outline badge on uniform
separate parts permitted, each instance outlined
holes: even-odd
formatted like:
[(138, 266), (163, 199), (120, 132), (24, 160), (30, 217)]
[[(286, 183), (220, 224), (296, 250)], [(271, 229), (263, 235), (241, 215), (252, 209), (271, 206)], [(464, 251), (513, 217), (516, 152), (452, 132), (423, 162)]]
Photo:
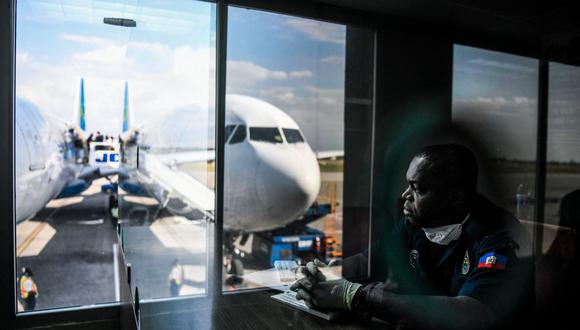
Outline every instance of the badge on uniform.
[(462, 275), (467, 275), (470, 269), (470, 260), (468, 250), (466, 250), (463, 262), (462, 269)]
[(413, 271), (417, 272), (417, 266), (419, 262), (419, 252), (415, 249), (414, 249), (410, 251), (409, 256), (409, 262), (410, 266)]
[(507, 261), (507, 257), (498, 254), (494, 252), (490, 252), (481, 257), (478, 264), (478, 268), (482, 268), (495, 269), (501, 270), (506, 268)]

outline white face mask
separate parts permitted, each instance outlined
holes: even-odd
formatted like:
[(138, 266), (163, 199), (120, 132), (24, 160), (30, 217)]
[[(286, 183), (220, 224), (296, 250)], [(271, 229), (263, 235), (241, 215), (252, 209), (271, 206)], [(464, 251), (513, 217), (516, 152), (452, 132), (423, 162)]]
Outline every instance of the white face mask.
[(462, 233), (462, 226), (469, 217), (469, 213), (462, 223), (448, 225), (439, 227), (431, 228), (422, 228), (428, 240), (436, 244), (441, 245), (448, 245), (453, 241), (458, 240)]

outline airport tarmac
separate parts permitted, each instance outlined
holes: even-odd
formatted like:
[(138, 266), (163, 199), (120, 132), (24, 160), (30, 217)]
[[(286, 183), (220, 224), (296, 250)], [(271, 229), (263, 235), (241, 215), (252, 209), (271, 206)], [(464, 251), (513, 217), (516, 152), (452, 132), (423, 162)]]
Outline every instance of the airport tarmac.
[(51, 201), (48, 205), (31, 219), (17, 224), (17, 271), (26, 266), (32, 269), (39, 293), (36, 305), (37, 310), (112, 302), (116, 300), (114, 277), (114, 265), (113, 244), (117, 243), (116, 232), (108, 215), (108, 196), (100, 192), (100, 185), (107, 181), (97, 180), (89, 189), (79, 196)]

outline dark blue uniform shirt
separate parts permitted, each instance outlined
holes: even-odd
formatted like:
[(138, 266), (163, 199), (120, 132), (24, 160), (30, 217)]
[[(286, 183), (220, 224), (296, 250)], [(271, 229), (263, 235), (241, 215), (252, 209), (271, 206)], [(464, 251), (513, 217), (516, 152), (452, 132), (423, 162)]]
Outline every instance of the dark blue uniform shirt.
[(382, 252), (388, 255), (385, 259), (389, 264), (390, 284), (380, 283), (372, 283), (359, 290), (353, 303), (355, 307), (377, 311), (381, 310), (381, 292), (388, 291), (404, 294), (438, 295), (445, 296), (469, 296), (487, 305), (494, 313), (501, 325), (517, 324), (530, 319), (535, 304), (534, 293), (534, 266), (531, 241), (529, 233), (514, 216), (494, 205), (482, 196), (478, 196), (469, 216), (463, 226), (463, 231), (459, 239), (446, 246), (437, 245), (427, 239), (423, 230), (414, 226), (404, 219), (396, 226), (387, 248)]

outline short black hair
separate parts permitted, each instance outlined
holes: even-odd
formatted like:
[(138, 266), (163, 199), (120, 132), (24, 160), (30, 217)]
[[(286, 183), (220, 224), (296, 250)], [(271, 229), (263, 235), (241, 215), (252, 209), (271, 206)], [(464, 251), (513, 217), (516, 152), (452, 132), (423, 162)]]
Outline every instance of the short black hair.
[(478, 167), (476, 157), (470, 149), (462, 145), (456, 144), (439, 144), (427, 146), (421, 149), (415, 156), (424, 158), (430, 161), (429, 172), (433, 175), (445, 180), (449, 187), (459, 187), (468, 192), (474, 193), (477, 189), (478, 173)]

